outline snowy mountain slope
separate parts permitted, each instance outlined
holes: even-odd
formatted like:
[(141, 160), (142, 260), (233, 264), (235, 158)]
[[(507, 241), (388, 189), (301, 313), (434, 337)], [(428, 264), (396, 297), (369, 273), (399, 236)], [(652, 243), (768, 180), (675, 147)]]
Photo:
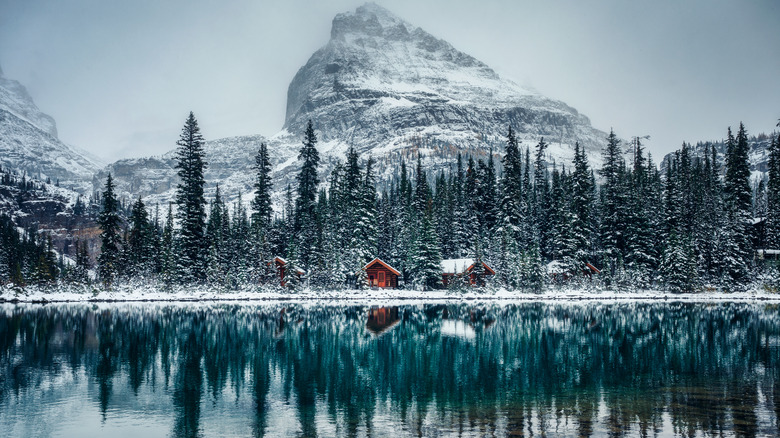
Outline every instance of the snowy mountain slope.
[[(141, 195), (147, 205), (159, 204), (164, 205), (173, 201), (176, 186), (179, 182), (175, 165), (175, 149), (161, 156), (136, 159), (125, 159), (114, 162), (95, 174), (93, 181), (94, 189), (102, 191), (108, 172), (112, 173), (116, 183), (116, 189), (119, 196), (127, 199)], [(218, 183), (221, 192), (234, 199), (240, 191), (246, 194), (250, 191), (253, 183), (254, 173), (253, 168), (255, 155), (265, 138), (258, 135), (219, 139), (206, 142), (205, 147), (207, 168), (204, 176), (207, 184), (206, 195), (212, 197)]]
[(0, 169), (0, 215), (7, 215), (19, 227), (25, 229), (34, 229), (51, 237), (56, 250), (60, 253), (71, 254), (75, 240), (86, 241), (93, 253), (99, 248), (99, 229), (94, 220), (97, 213), (97, 205), (89, 206), (89, 199), (81, 195), (83, 211), (79, 212), (76, 207), (79, 193), (69, 189), (51, 184), (5, 169)]
[[(592, 165), (597, 167), (607, 134), (593, 128), (587, 118), (562, 102), (547, 98), (500, 77), (488, 66), (374, 4), (367, 4), (352, 12), (340, 14), (334, 18), (329, 42), (314, 54), (295, 76), (289, 86), (285, 125), (280, 132), (266, 139), (274, 166), (275, 195), (278, 200), (287, 184), (293, 183), (299, 167), (297, 156), (306, 122), (311, 118), (320, 141), (318, 147), (322, 157), (320, 179), (325, 181), (335, 162), (343, 159), (348, 148), (353, 145), (365, 159), (370, 155), (377, 161), (380, 181), (386, 181), (397, 171), (401, 158), (411, 164), (420, 152), (428, 174), (453, 165), (458, 152), (477, 157), (486, 157), (492, 149), (498, 163), (504, 148), (504, 139), (508, 126), (513, 126), (523, 147), (533, 147), (543, 136), (549, 144), (550, 160), (569, 163), (573, 155), (573, 142), (578, 141), (586, 147)], [(226, 198), (235, 199), (239, 190), (246, 194), (251, 192), (253, 158), (263, 137), (255, 136), (210, 141), (207, 145), (207, 193), (212, 193), (218, 181)], [(151, 196), (156, 203), (171, 200), (176, 183), (172, 152), (160, 157), (116, 162), (97, 175), (93, 183), (99, 190), (109, 169), (115, 174), (120, 194)]]
[(23, 86), (16, 81), (5, 78), (0, 69), (0, 166), (34, 176), (42, 180), (49, 178), (53, 181), (59, 180), (61, 185), (84, 192), (91, 189), (90, 183), (92, 176), (103, 164), (91, 157), (61, 142), (57, 137), (56, 125), (53, 119), (39, 110)]

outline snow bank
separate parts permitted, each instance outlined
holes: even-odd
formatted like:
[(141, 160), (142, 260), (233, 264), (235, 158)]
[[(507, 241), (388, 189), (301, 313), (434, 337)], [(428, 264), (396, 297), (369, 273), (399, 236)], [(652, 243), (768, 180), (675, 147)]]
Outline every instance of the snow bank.
[(631, 300), (636, 301), (712, 301), (716, 302), (733, 301), (780, 301), (780, 294), (759, 290), (729, 293), (721, 292), (709, 292), (676, 294), (655, 290), (625, 291), (611, 290), (563, 289), (549, 289), (539, 293), (512, 291), (503, 288), (495, 289), (446, 290), (428, 291), (400, 290), (329, 290), (305, 289), (294, 291), (248, 287), (235, 290), (220, 289), (206, 286), (178, 287), (167, 289), (154, 285), (142, 286), (119, 286), (109, 291), (94, 287), (61, 287), (57, 289), (0, 287), (0, 302), (75, 302), (154, 301), (166, 302), (177, 301), (304, 301), (314, 300), (331, 301), (386, 301), (390, 300), (407, 301), (466, 300), (569, 301), (586, 300), (609, 301)]

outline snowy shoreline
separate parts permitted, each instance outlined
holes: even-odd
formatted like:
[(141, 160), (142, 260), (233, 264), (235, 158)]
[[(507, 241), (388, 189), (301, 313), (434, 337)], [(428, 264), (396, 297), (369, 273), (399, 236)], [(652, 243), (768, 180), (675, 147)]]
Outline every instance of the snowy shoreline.
[(730, 293), (720, 292), (681, 293), (677, 294), (654, 290), (632, 291), (570, 289), (552, 289), (537, 293), (493, 289), (460, 291), (452, 290), (421, 291), (409, 290), (321, 290), (305, 289), (295, 292), (254, 288), (234, 290), (222, 290), (204, 287), (180, 288), (164, 290), (154, 286), (122, 286), (110, 291), (88, 288), (76, 288), (49, 290), (39, 289), (21, 289), (8, 287), (0, 289), (0, 303), (68, 303), (91, 302), (261, 302), (276, 301), (368, 301), (372, 302), (393, 300), (405, 302), (448, 301), (679, 301), (702, 302), (748, 302), (757, 301), (780, 302), (780, 294), (757, 290)]

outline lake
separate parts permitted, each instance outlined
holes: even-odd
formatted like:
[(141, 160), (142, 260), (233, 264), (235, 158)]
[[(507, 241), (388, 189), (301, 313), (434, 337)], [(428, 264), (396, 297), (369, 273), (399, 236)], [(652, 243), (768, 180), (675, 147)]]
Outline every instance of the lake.
[(140, 303), (0, 306), (0, 436), (154, 437), (160, 436), (569, 436), (777, 435), (780, 425), (780, 307), (775, 303), (702, 303), (584, 302), (445, 302), (411, 305), (328, 304), (321, 302), (281, 302), (256, 304)]

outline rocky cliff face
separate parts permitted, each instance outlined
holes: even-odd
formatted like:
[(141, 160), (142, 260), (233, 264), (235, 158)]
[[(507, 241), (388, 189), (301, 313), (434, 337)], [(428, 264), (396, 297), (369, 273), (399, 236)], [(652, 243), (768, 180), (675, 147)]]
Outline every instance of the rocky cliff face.
[(25, 89), (19, 82), (5, 78), (0, 69), (0, 166), (28, 174), (42, 180), (49, 178), (53, 181), (59, 180), (61, 185), (85, 192), (91, 189), (90, 181), (93, 175), (103, 164), (57, 139), (56, 125), (53, 119), (39, 110)]
[[(294, 179), (298, 169), (297, 156), (306, 122), (312, 120), (320, 140), (318, 147), (322, 157), (321, 179), (325, 181), (336, 160), (343, 160), (346, 150), (352, 145), (366, 158), (370, 155), (377, 161), (380, 181), (390, 179), (402, 159), (415, 160), (418, 153), (423, 156), (423, 163), (429, 172), (448, 167), (459, 152), (484, 157), (491, 151), (502, 154), (507, 126), (513, 126), (524, 146), (533, 147), (542, 136), (550, 143), (550, 159), (570, 162), (575, 140), (587, 147), (592, 164), (598, 163), (606, 134), (591, 127), (589, 119), (562, 102), (547, 98), (500, 77), (485, 64), (374, 4), (367, 4), (354, 11), (334, 17), (330, 41), (314, 54), (295, 76), (289, 86), (286, 121), (281, 131), (272, 137), (251, 136), (209, 141), (206, 147), (208, 193), (212, 193), (217, 183), (221, 184), (223, 194), (233, 200), (241, 190), (247, 199), (251, 193), (253, 157), (262, 141), (267, 142), (274, 165), (274, 179), (277, 198)], [(99, 189), (109, 169), (115, 174), (120, 192), (130, 195), (153, 196), (153, 201), (166, 202), (172, 199), (176, 182), (172, 152), (157, 158), (118, 161), (96, 176), (95, 187)]]

